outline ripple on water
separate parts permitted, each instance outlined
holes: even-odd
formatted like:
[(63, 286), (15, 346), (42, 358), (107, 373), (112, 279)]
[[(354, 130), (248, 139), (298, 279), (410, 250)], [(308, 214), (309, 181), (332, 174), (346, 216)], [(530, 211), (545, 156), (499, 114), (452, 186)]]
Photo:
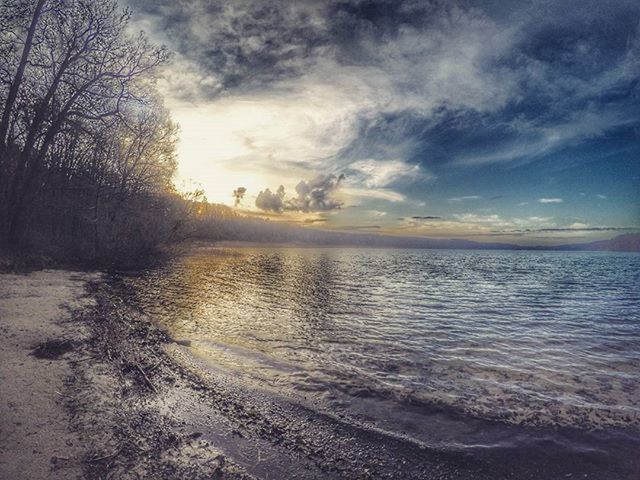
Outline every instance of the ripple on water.
[(325, 397), (329, 409), (335, 404), (349, 409), (349, 398), (380, 399), (380, 411), (401, 410), (405, 405), (446, 406), (480, 417), (521, 424), (640, 428), (640, 254), (588, 253), (332, 249), (245, 248), (209, 250), (193, 254), (137, 278), (128, 278), (140, 303), (178, 336), (192, 340), (200, 353), (228, 370), (241, 370), (244, 375), (294, 396), (314, 392)]

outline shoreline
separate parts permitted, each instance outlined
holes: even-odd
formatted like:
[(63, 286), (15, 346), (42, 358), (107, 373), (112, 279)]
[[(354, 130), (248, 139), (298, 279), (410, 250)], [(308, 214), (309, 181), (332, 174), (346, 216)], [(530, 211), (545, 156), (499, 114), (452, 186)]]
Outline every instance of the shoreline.
[[(490, 478), (464, 459), (447, 459), (445, 454), (399, 440), (390, 440), (381, 433), (359, 429), (298, 405), (289, 405), (261, 396), (260, 392), (246, 392), (231, 384), (197, 370), (182, 346), (115, 294), (114, 283), (93, 274), (49, 270), (44, 272), (53, 287), (75, 277), (76, 288), (62, 297), (46, 297), (35, 280), (41, 272), (23, 275), (3, 274), (0, 278), (5, 286), (18, 277), (35, 290), (33, 296), (14, 295), (30, 306), (36, 302), (57, 313), (41, 320), (45, 326), (37, 344), (31, 343), (18, 354), (16, 361), (23, 377), (39, 370), (44, 378), (42, 384), (55, 415), (51, 415), (33, 400), (34, 389), (22, 388), (2, 393), (3, 408), (21, 401), (27, 411), (16, 412), (25, 423), (51, 438), (42, 449), (32, 450), (21, 448), (29, 435), (24, 431), (17, 431), (0, 445), (0, 475), (9, 478), (20, 478), (27, 464), (37, 466), (25, 477), (33, 480), (64, 478), (244, 479), (259, 478), (395, 478), (408, 475), (412, 478), (444, 478), (477, 479)], [(36, 363), (26, 363), (34, 346), (57, 338), (70, 339), (70, 347), (55, 353), (46, 361), (61, 370), (54, 373)], [(2, 431), (8, 431), (9, 416), (3, 414)], [(3, 363), (3, 377), (10, 374)], [(2, 341), (13, 337), (5, 334)], [(25, 308), (15, 315), (24, 315)]]
[[(14, 478), (25, 463), (39, 467), (26, 478), (98, 478), (211, 479), (289, 478), (308, 479), (354, 478), (370, 479), (395, 478), (475, 480), (505, 478), (540, 480), (540, 464), (548, 480), (589, 473), (589, 479), (610, 478), (590, 470), (593, 452), (574, 457), (575, 465), (567, 464), (561, 453), (539, 448), (533, 450), (496, 448), (474, 453), (462, 450), (445, 450), (352, 422), (249, 386), (242, 379), (204, 368), (190, 352), (187, 342), (173, 339), (130, 300), (130, 292), (117, 276), (52, 270), (21, 275), (0, 275), (3, 291), (0, 303), (11, 297), (23, 303), (22, 309), (13, 307), (16, 317), (25, 316), (34, 305), (57, 312), (32, 324), (42, 328), (36, 343), (23, 343), (18, 352), (4, 348), (11, 337), (6, 330), (19, 320), (4, 326), (2, 355), (13, 355), (18, 373), (27, 378), (35, 371), (56, 385), (40, 382), (56, 415), (46, 415), (47, 423), (41, 421), (47, 410), (36, 403), (31, 387), (2, 394), (2, 406), (16, 402), (13, 396), (21, 396), (26, 411), (15, 412), (29, 420), (25, 423), (52, 436), (45, 448), (35, 451), (22, 449), (22, 456), (15, 454), (19, 440), (29, 441), (26, 430), (13, 433), (14, 448), (0, 443), (0, 477)], [(47, 360), (36, 359), (30, 352), (44, 341), (63, 338), (71, 341), (60, 353)], [(30, 297), (14, 289), (13, 296), (3, 293), (11, 279), (30, 286)], [(44, 275), (50, 287), (62, 286), (65, 296), (50, 296), (37, 279)], [(3, 432), (7, 431), (7, 415), (3, 415)], [(63, 288), (70, 281), (74, 288)]]
[(45, 270), (22, 274), (0, 274), (0, 310), (2, 318), (0, 345), (0, 375), (3, 387), (0, 396), (0, 478), (32, 480), (86, 478), (206, 478), (251, 479), (208, 443), (171, 421), (151, 395), (159, 391), (150, 381), (150, 349), (135, 351), (135, 338), (154, 343), (164, 339), (159, 332), (139, 329), (118, 346), (115, 342), (124, 339), (108, 332), (118, 320), (129, 329), (135, 325), (123, 318), (106, 320), (107, 298), (99, 293), (106, 285), (103, 274), (61, 270)]
[[(106, 308), (93, 323), (101, 328), (126, 334), (130, 348), (136, 352), (145, 376), (136, 380), (143, 387), (142, 394), (170, 417), (169, 424), (182, 426), (187, 439), (195, 435), (200, 440), (219, 447), (230, 457), (224, 464), (232, 465), (250, 478), (291, 478), (308, 479), (357, 478), (369, 479), (386, 478), (424, 478), (491, 479), (488, 467), (457, 455), (451, 455), (405, 439), (389, 437), (387, 433), (353, 425), (323, 413), (267, 394), (261, 390), (244, 388), (232, 379), (201, 368), (180, 341), (173, 340), (140, 311), (122, 299), (117, 282), (112, 282), (96, 294), (99, 304)], [(118, 304), (119, 312), (113, 310), (113, 298)], [(110, 352), (108, 342), (99, 348)], [(109, 341), (119, 345), (117, 335)], [(128, 364), (125, 359), (115, 363)]]

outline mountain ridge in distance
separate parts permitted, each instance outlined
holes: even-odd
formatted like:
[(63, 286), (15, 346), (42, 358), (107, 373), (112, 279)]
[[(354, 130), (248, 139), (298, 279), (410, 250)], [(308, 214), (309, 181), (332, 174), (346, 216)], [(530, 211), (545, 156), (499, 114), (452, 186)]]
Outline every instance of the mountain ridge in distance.
[(558, 246), (550, 249), (557, 250), (569, 250), (592, 251), (607, 251), (630, 252), (640, 252), (640, 234), (622, 234), (608, 240), (595, 241), (583, 244), (571, 244)]

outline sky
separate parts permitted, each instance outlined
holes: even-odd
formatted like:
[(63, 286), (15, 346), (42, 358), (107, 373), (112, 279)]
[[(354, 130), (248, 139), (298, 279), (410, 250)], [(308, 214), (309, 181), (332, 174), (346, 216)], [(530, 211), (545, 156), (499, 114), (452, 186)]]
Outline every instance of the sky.
[(173, 62), (163, 70), (158, 86), (180, 130), (178, 183), (182, 189), (203, 188), (209, 201), (228, 204), (244, 213), (321, 229), (540, 244), (591, 241), (640, 230), (640, 2), (623, 0), (448, 1), (336, 0), (126, 0), (134, 13), (134, 26), (173, 51)]

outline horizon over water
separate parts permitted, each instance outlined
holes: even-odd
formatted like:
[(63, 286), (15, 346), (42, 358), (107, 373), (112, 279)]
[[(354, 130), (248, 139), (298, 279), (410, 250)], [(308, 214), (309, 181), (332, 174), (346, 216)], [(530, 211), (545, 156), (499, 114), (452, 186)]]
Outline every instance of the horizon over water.
[[(597, 252), (569, 252), (300, 248), (250, 248), (213, 248), (197, 250), (161, 268), (147, 271), (139, 278), (127, 278), (137, 303), (177, 338), (191, 340), (193, 353), (213, 369), (241, 379), (247, 384), (344, 419), (445, 450), (460, 451), (540, 446), (543, 438), (570, 451), (594, 450), (589, 455), (618, 463), (640, 444), (640, 254)], [(583, 432), (567, 441), (564, 430)]]

